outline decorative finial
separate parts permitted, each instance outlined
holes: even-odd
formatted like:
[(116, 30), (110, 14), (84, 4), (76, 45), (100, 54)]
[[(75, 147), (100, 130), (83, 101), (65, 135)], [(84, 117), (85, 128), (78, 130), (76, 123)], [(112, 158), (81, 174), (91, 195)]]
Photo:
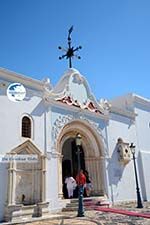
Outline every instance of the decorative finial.
[(72, 25), (68, 32), (68, 49), (65, 49), (59, 46), (58, 49), (59, 49), (65, 52), (67, 54), (65, 54), (58, 58), (60, 59), (60, 60), (64, 58), (69, 59), (69, 68), (72, 68), (72, 60), (71, 60), (74, 56), (78, 58), (79, 60), (81, 57), (73, 53), (75, 52), (82, 48), (81, 46), (74, 48), (75, 47), (71, 47), (71, 34), (73, 30), (73, 26)]

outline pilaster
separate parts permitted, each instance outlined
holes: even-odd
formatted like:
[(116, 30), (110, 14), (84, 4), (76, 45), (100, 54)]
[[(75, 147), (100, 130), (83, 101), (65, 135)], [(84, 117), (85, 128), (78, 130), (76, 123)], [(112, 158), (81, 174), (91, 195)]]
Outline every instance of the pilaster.
[(12, 154), (11, 158), (12, 156), (12, 158), (10, 162), (10, 166), (8, 170), (9, 174), (8, 179), (9, 179), (8, 182), (9, 186), (8, 187), (8, 205), (15, 205), (16, 201), (15, 203), (15, 197), (16, 181), (16, 162), (13, 158), (14, 154)]
[(63, 194), (62, 189), (63, 189), (62, 174), (62, 161), (63, 155), (59, 154), (57, 155), (58, 159), (58, 197), (62, 199), (63, 198)]
[(41, 178), (42, 186), (42, 194), (41, 192), (42, 196), (42, 202), (45, 202), (46, 200), (46, 156), (44, 155), (42, 156), (41, 157), (41, 162), (42, 160), (41, 166), (42, 180)]
[(91, 178), (92, 182), (94, 189), (93, 187), (94, 193), (92, 194), (99, 195), (103, 195), (104, 193), (104, 187), (103, 182), (104, 184), (103, 177), (103, 162), (104, 158), (102, 157), (86, 157), (85, 160), (87, 171), (91, 173), (89, 174)]

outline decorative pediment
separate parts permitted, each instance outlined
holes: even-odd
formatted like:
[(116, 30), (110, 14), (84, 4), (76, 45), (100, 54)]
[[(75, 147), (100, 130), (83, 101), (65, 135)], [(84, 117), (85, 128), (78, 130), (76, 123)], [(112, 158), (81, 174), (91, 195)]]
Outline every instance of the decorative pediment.
[(39, 156), (43, 155), (42, 154), (42, 152), (29, 140), (28, 140), (23, 143), (19, 145), (10, 151), (9, 154), (14, 154), (12, 153), (17, 154), (35, 154)]
[(82, 109), (89, 110), (89, 111), (101, 114), (105, 114), (104, 109), (100, 106), (91, 92), (88, 84), (86, 80), (77, 70), (73, 69), (69, 69), (64, 75), (58, 83), (51, 92), (50, 95), (51, 98), (57, 101), (61, 102), (65, 104), (70, 105), (81, 108)]

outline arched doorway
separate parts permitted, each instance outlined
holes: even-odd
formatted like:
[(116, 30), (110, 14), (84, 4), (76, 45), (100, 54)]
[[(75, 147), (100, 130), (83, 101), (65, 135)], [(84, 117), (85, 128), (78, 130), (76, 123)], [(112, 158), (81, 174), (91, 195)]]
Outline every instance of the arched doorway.
[[(77, 150), (75, 140), (75, 138), (68, 138), (64, 143), (62, 149), (62, 153), (63, 157), (62, 162), (62, 172), (63, 190), (63, 194), (66, 199), (67, 195), (65, 186), (64, 181), (65, 183), (65, 178), (68, 176), (73, 176), (75, 179), (78, 171), (78, 161)], [(81, 168), (84, 172), (86, 170), (85, 166), (84, 151), (82, 145), (80, 147), (80, 160)]]
[[(90, 176), (94, 186), (92, 194), (100, 196), (101, 195), (107, 194), (106, 189), (106, 172), (104, 152), (104, 146), (103, 142), (102, 137), (92, 125), (86, 121), (82, 120), (75, 120), (66, 124), (61, 131), (57, 140), (57, 149), (59, 154), (58, 165), (58, 181), (59, 191), (58, 195), (62, 198), (63, 194), (62, 192), (63, 188), (64, 177), (67, 172), (66, 171), (70, 170), (71, 173), (75, 174), (77, 165), (74, 159), (75, 147), (75, 138), (77, 134), (79, 132), (82, 138), (82, 145), (84, 168), (88, 171), (89, 175)], [(72, 154), (71, 156), (72, 152), (73, 150), (73, 156)]]

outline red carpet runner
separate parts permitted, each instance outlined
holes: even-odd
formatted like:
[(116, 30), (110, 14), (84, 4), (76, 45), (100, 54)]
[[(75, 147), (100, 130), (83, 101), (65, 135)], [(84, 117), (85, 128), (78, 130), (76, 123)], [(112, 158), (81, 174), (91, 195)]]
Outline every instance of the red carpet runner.
[(87, 209), (89, 208), (90, 209), (97, 210), (95, 211), (108, 212), (113, 213), (126, 215), (129, 216), (143, 217), (144, 218), (150, 219), (150, 213), (146, 213), (136, 212), (124, 210), (120, 209), (104, 207), (98, 206), (94, 204), (93, 205), (90, 201), (89, 203), (87, 202), (84, 204)]

